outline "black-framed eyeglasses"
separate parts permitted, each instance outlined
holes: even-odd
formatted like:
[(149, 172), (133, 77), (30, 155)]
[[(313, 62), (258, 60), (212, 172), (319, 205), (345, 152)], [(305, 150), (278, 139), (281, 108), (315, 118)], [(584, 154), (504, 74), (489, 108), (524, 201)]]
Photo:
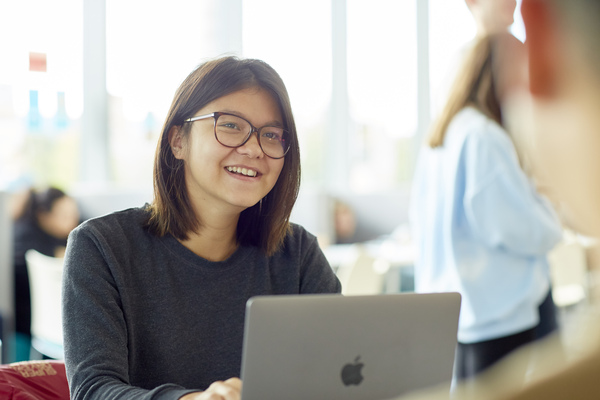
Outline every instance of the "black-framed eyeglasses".
[(284, 157), (290, 147), (290, 138), (289, 132), (280, 127), (274, 126), (264, 126), (260, 128), (256, 128), (247, 120), (239, 116), (233, 114), (222, 112), (215, 112), (208, 114), (189, 118), (184, 121), (189, 123), (200, 120), (210, 118), (214, 118), (214, 131), (216, 140), (225, 147), (236, 148), (245, 144), (250, 138), (255, 131), (257, 134), (258, 142), (264, 154), (273, 159), (279, 159)]

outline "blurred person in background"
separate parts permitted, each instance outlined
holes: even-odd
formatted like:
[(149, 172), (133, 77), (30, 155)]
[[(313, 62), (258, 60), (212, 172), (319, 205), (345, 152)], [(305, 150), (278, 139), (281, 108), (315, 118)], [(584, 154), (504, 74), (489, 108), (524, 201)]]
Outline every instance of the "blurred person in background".
[[(523, 171), (511, 136), (507, 131), (502, 105), (513, 89), (523, 85), (526, 71), (517, 63), (507, 62), (505, 48), (510, 45), (510, 54), (517, 59), (526, 55), (523, 44), (507, 32), (481, 37), (472, 49), (456, 79), (444, 110), (433, 125), (425, 147), (420, 154), (413, 182), (410, 210), (411, 226), (416, 247), (415, 280), (416, 292), (435, 292), (458, 291), (463, 297), (459, 324), (455, 376), (460, 381), (473, 378), (516, 349), (537, 339), (536, 328), (543, 324), (545, 335), (557, 329), (555, 310), (550, 288), (550, 276), (547, 254), (562, 238), (561, 225), (550, 203), (537, 192), (533, 182)], [(524, 381), (527, 367), (514, 374)]]
[(13, 253), (14, 257), (15, 309), (17, 340), (17, 361), (28, 360), (30, 349), (30, 335), (31, 313), (29, 282), (25, 253), (29, 250), (33, 249), (47, 256), (54, 257), (63, 257), (67, 243), (68, 234), (80, 223), (80, 214), (76, 201), (60, 189), (53, 187), (42, 189), (33, 188), (27, 191), (25, 196), (19, 196), (19, 206), (15, 206), (13, 230), (14, 246)]
[(356, 242), (355, 238), (357, 226), (356, 215), (354, 209), (347, 203), (339, 199), (334, 199), (334, 217), (335, 239), (335, 244), (346, 244)]

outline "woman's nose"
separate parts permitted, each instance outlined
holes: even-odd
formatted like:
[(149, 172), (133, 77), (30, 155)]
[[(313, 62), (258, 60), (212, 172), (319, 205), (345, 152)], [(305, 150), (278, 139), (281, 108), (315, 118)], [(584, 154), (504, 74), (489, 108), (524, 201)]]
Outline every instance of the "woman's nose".
[(247, 141), (241, 146), (236, 149), (241, 154), (247, 155), (252, 158), (264, 158), (264, 152), (263, 152), (258, 139), (258, 131), (253, 131)]

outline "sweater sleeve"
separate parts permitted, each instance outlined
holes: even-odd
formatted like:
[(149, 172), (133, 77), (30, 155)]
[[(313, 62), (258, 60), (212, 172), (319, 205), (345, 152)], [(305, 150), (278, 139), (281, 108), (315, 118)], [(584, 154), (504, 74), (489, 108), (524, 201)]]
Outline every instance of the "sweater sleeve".
[(294, 236), (300, 236), (300, 271), (301, 275), (300, 284), (300, 293), (341, 293), (341, 285), (339, 280), (333, 271), (320, 246), (315, 236), (309, 233), (302, 228), (297, 227)]
[(129, 384), (128, 364), (127, 327), (116, 282), (108, 261), (112, 256), (103, 238), (94, 234), (93, 230), (79, 227), (71, 233), (65, 258), (65, 266), (63, 278), (63, 326), (66, 368), (72, 399), (177, 399), (187, 393), (194, 392), (176, 385), (164, 384), (149, 391)]
[(465, 212), (468, 222), (476, 233), (488, 246), (502, 248), (521, 255), (545, 255), (560, 241), (562, 234), (560, 222), (548, 201), (538, 194), (530, 181), (520, 167), (516, 153), (508, 135), (495, 126), (489, 126), (490, 131), (471, 135), (467, 143), (464, 156), (467, 170), (467, 180), (464, 201)]

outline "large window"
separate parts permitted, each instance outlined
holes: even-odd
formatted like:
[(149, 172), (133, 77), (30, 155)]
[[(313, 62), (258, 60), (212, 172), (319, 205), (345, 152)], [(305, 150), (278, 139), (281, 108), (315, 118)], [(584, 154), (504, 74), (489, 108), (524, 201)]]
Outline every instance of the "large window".
[(464, 0), (429, 0), (429, 30), (430, 62), (431, 110), (433, 118), (440, 111), (443, 105), (452, 80), (459, 67), (461, 58), (466, 50), (467, 45), (476, 35), (476, 26), (474, 20), (467, 7)]
[(77, 178), (78, 161), (77, 152), (77, 142), (79, 135), (79, 119), (82, 113), (82, 6), (79, 0), (58, 0), (50, 2), (42, 0), (25, 0), (0, 3), (0, 51), (2, 55), (0, 66), (0, 175), (0, 188), (19, 189), (26, 185), (50, 182), (59, 186), (65, 186)]
[(349, 128), (350, 143), (349, 150), (349, 188), (356, 192), (368, 192), (389, 190), (410, 179), (413, 161), (412, 146), (417, 127), (417, 46), (416, 3), (411, 1), (383, 0), (372, 1), (351, 0), (347, 2), (348, 49), (347, 64), (348, 68)]
[(183, 79), (200, 63), (223, 52), (223, 33), (232, 29), (227, 23), (238, 24), (237, 18), (227, 19), (221, 8), (228, 5), (224, 1), (212, 0), (200, 1), (176, 0), (161, 2), (106, 0), (106, 42), (107, 88), (109, 96), (110, 163), (112, 178), (118, 184), (145, 186), (151, 185), (152, 164), (158, 136), (175, 91)]
[[(428, 0), (429, 11), (424, 20), (416, 15), (426, 0), (308, 0), (295, 2), (275, 0), (173, 0), (168, 2), (132, 0), (106, 0), (106, 52), (98, 62), (106, 62), (107, 128), (109, 179), (118, 184), (150, 186), (155, 144), (175, 89), (186, 75), (203, 60), (227, 53), (264, 59), (280, 73), (289, 91), (300, 137), (303, 171), (303, 186), (328, 190), (332, 187), (347, 193), (375, 193), (406, 187), (412, 175), (418, 129), (423, 131), (422, 109), (429, 106), (434, 117), (463, 48), (475, 35), (475, 26), (463, 0)], [(26, 0), (0, 4), (0, 36), (8, 39), (0, 42), (3, 57), (0, 66), (0, 188), (10, 187), (21, 182), (58, 183), (65, 187), (81, 179), (79, 158), (83, 105), (83, 3), (79, 0)], [(30, 71), (30, 54), (44, 54), (46, 72)], [(423, 77), (429, 77), (430, 102), (417, 99)], [(517, 11), (513, 32), (523, 40), (522, 22)], [(423, 39), (429, 47), (428, 60), (423, 65)]]
[(287, 87), (290, 97), (300, 139), (304, 185), (318, 185), (325, 183), (323, 171), (327, 168), (328, 144), (327, 137), (330, 133), (329, 116), (332, 85), (331, 5), (329, 1), (318, 0), (306, 0), (299, 2), (286, 2), (278, 0), (243, 0), (243, 56), (262, 59), (278, 71)]

